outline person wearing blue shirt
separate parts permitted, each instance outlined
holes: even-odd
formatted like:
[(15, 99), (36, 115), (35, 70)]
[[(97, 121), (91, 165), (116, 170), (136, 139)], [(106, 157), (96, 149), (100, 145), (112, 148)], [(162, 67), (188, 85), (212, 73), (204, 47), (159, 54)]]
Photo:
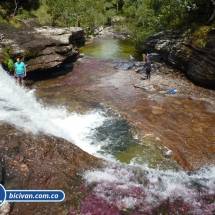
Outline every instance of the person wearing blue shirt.
[(24, 62), (21, 62), (20, 58), (19, 57), (15, 60), (17, 61), (14, 65), (14, 75), (17, 79), (18, 84), (19, 83), (21, 82), (22, 86), (24, 86), (24, 78), (26, 75), (26, 66)]

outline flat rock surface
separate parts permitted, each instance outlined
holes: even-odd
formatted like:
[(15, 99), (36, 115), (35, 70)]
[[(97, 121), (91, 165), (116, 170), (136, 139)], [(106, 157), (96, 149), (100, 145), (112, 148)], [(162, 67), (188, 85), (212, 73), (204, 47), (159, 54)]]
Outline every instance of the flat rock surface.
[[(75, 107), (76, 102), (71, 102), (71, 97), (78, 96), (87, 100), (100, 103), (119, 111), (124, 118), (139, 132), (143, 139), (147, 138), (152, 140), (156, 143), (173, 151), (171, 157), (177, 161), (185, 170), (194, 170), (204, 166), (215, 164), (215, 113), (214, 109), (215, 99), (215, 92), (210, 90), (195, 86), (182, 74), (178, 71), (161, 63), (155, 63), (153, 66), (153, 72), (151, 76), (151, 81), (147, 80), (145, 75), (138, 71), (142, 68), (140, 67), (125, 71), (116, 70), (111, 62), (107, 60), (92, 59), (85, 57), (76, 63), (72, 72), (63, 77), (42, 82), (36, 84), (38, 96), (48, 103), (67, 103), (78, 111), (83, 111), (83, 107), (79, 104)], [(177, 89), (177, 93), (172, 95), (166, 92), (171, 89)]]

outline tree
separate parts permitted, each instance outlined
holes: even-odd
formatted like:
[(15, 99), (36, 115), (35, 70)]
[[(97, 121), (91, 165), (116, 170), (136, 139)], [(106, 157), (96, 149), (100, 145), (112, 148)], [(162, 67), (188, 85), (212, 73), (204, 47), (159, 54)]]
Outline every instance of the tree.
[(19, 9), (22, 7), (25, 10), (30, 11), (32, 9), (36, 9), (40, 6), (39, 1), (40, 0), (1, 0), (0, 5), (6, 12), (7, 16), (11, 16), (12, 15), (13, 17), (17, 15), (19, 13)]
[(13, 15), (14, 17), (17, 13), (18, 7), (20, 0), (14, 0), (15, 6), (14, 13), (13, 11)]
[(105, 13), (106, 11), (104, 6), (101, 1), (89, 0), (47, 0), (47, 4), (49, 7), (49, 11), (47, 11), (51, 14), (52, 18), (52, 24), (57, 25), (55, 24), (62, 26), (76, 26), (81, 27), (87, 31), (89, 32), (93, 30), (94, 28), (105, 24), (106, 20)]
[(133, 35), (137, 43), (142, 42), (146, 39), (147, 36), (156, 32), (156, 28), (157, 22), (156, 18), (154, 15), (154, 11), (149, 6), (150, 0), (140, 1), (142, 0), (124, 0), (124, 4), (122, 9), (122, 13), (126, 18), (123, 23), (120, 23), (121, 29), (123, 28), (124, 30)]
[(150, 6), (154, 11), (155, 12), (155, 16), (157, 16), (162, 27), (165, 29), (177, 27), (181, 25), (182, 26), (188, 22), (189, 22), (189, 17), (191, 13), (189, 12), (196, 10), (197, 8), (195, 1), (196, 0), (176, 0), (178, 1), (166, 0), (161, 1), (159, 0), (151, 0), (150, 2)]
[(213, 9), (214, 7), (213, 12), (210, 18), (207, 22), (207, 24), (209, 24), (213, 22), (215, 18), (215, 0), (211, 0), (211, 1), (213, 5)]

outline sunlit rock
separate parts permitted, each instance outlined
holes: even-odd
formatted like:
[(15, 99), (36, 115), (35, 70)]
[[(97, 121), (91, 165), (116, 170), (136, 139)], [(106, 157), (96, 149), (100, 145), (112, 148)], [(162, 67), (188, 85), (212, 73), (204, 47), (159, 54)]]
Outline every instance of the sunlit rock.
[(38, 70), (43, 70), (48, 69), (55, 68), (65, 63), (72, 62), (74, 61), (79, 53), (77, 46), (77, 44), (84, 43), (84, 33), (83, 29), (76, 27), (60, 28), (48, 26), (44, 26), (42, 27), (30, 28), (23, 30), (19, 29), (1, 28), (5, 30), (0, 30), (0, 33), (3, 32), (4, 37), (2, 37), (0, 47), (0, 53), (3, 52), (3, 47), (7, 46), (10, 51), (10, 57), (15, 61), (17, 57), (21, 57), (27, 65), (27, 72)]
[(215, 38), (215, 32), (212, 28), (208, 30), (211, 32), (205, 37), (201, 39), (189, 30), (185, 32), (177, 31), (169, 31), (161, 32), (153, 36), (148, 37), (145, 43), (147, 47), (153, 48), (155, 51), (160, 53), (166, 56), (167, 61), (181, 70), (186, 73), (193, 82), (206, 87), (215, 88), (215, 56), (214, 52)]

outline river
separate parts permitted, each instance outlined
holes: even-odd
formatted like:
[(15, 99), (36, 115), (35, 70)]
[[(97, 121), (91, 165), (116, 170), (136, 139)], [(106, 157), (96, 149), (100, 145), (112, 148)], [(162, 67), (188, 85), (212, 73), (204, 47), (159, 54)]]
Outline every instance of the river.
[[(141, 75), (134, 76), (135, 71), (116, 71), (113, 66), (113, 61), (126, 61), (130, 54), (138, 58), (138, 52), (133, 45), (129, 48), (129, 43), (124, 46), (122, 41), (110, 39), (98, 39), (94, 44), (90, 44), (80, 50), (87, 55), (73, 64), (74, 68), (70, 73), (60, 76), (54, 76), (50, 79), (36, 82), (32, 88), (27, 92), (16, 84), (14, 80), (0, 67), (1, 79), (0, 86), (2, 90), (0, 97), (0, 104), (1, 110), (0, 119), (1, 123), (8, 123), (34, 134), (41, 132), (63, 138), (75, 144), (82, 149), (95, 156), (102, 158), (107, 161), (106, 168), (98, 170), (85, 172), (83, 176), (86, 181), (85, 186), (96, 184), (93, 190), (82, 203), (81, 214), (167, 214), (212, 214), (215, 210), (215, 167), (199, 168), (194, 172), (190, 173), (185, 171), (183, 166), (184, 156), (180, 164), (180, 159), (171, 146), (175, 143), (180, 144), (179, 138), (184, 138), (182, 133), (179, 137), (180, 117), (184, 120), (191, 112), (194, 121), (196, 116), (192, 110), (196, 110), (202, 121), (202, 125), (207, 125), (206, 129), (213, 134), (214, 128), (211, 124), (214, 119), (214, 113), (211, 109), (211, 104), (204, 103), (200, 100), (193, 101), (183, 97), (178, 99), (164, 94), (161, 89), (155, 93), (155, 83), (140, 85)], [(177, 109), (177, 113), (181, 114), (177, 119), (179, 126), (173, 134), (174, 129), (168, 132), (168, 125), (175, 120), (173, 109)], [(167, 115), (163, 114), (163, 109), (171, 103), (171, 107), (165, 109)], [(201, 111), (196, 109), (205, 104), (205, 108)], [(208, 134), (204, 138), (210, 140), (212, 135)], [(187, 87), (186, 82), (192, 88), (191, 84), (185, 81), (182, 86)], [(180, 76), (180, 81), (184, 78), (177, 72), (176, 77)], [(189, 130), (185, 138), (189, 142)], [(202, 128), (198, 127), (197, 133), (201, 133)], [(166, 135), (172, 137), (167, 139), (162, 137)], [(160, 115), (165, 123), (161, 123)], [(175, 142), (167, 142), (175, 138)], [(74, 209), (70, 214), (76, 214)], [(160, 127), (155, 127), (158, 123)], [(200, 137), (191, 137), (195, 139)]]

